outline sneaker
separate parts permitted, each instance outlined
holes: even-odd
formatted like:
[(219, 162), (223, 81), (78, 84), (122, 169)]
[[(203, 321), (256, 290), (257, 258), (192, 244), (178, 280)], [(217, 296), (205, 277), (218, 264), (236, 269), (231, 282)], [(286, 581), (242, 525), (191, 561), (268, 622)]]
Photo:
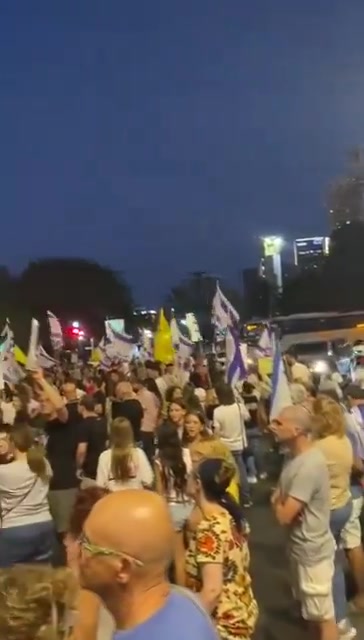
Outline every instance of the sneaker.
[(340, 640), (350, 640), (354, 639), (357, 635), (357, 629), (351, 625), (350, 620), (346, 619), (340, 622), (337, 626), (338, 626), (339, 636)]
[(257, 484), (258, 481), (256, 476), (248, 476), (248, 480), (249, 484)]

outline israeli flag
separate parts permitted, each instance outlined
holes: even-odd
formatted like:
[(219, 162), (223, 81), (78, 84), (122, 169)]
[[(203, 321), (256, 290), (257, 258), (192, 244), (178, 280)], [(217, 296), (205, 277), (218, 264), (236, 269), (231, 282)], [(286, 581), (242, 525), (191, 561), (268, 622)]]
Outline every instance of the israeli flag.
[(232, 326), (228, 326), (226, 336), (226, 382), (234, 388), (239, 381), (246, 379), (248, 374), (242, 355), (240, 347), (240, 338), (238, 329)]
[(266, 326), (263, 331), (260, 337), (257, 348), (260, 353), (260, 355), (267, 356), (271, 356), (272, 354), (272, 336), (270, 328)]
[(47, 311), (47, 315), (50, 333), (50, 338), (53, 349), (57, 351), (61, 350), (63, 346), (63, 334), (62, 330), (61, 325), (58, 319), (51, 311)]
[(224, 330), (229, 327), (237, 325), (240, 321), (240, 317), (237, 311), (222, 292), (217, 282), (215, 297), (214, 295), (212, 306), (212, 320), (218, 330)]
[(113, 329), (109, 323), (105, 343), (106, 355), (112, 359), (118, 359), (123, 361), (127, 360), (131, 360), (136, 353), (137, 349), (133, 337), (125, 333), (118, 332)]
[(57, 365), (57, 361), (49, 355), (41, 345), (40, 345), (38, 349), (37, 357), (38, 365), (41, 368), (46, 370), (52, 368)]
[(13, 331), (11, 329), (9, 320), (7, 320), (3, 330), (0, 335), (1, 342), (0, 347), (0, 356), (2, 357), (6, 354), (12, 352), (15, 344)]
[(273, 366), (272, 389), (270, 415), (270, 421), (275, 420), (282, 410), (287, 407), (292, 405), (292, 401), (289, 384), (287, 378), (279, 343), (273, 336)]
[(181, 361), (185, 361), (187, 359), (191, 357), (194, 347), (194, 343), (183, 335), (180, 330), (177, 323), (176, 319), (172, 318), (170, 326), (171, 328), (173, 347), (175, 350), (177, 358)]
[(144, 329), (142, 330), (141, 345), (141, 358), (143, 361), (150, 360), (154, 360), (154, 348), (153, 337), (150, 332), (149, 332)]

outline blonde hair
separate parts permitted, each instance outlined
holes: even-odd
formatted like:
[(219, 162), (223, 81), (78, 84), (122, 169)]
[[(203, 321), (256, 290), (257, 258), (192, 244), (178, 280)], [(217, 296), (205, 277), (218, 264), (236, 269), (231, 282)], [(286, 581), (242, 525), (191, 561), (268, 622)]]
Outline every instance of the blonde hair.
[(74, 608), (78, 590), (77, 581), (70, 569), (54, 569), (48, 566), (34, 565), (17, 565), (9, 569), (0, 569), (0, 637), (9, 640), (59, 640), (68, 637), (68, 629), (64, 626), (68, 612)]
[(52, 475), (50, 466), (47, 462), (45, 455), (45, 450), (43, 446), (36, 441), (33, 431), (26, 423), (21, 423), (14, 426), (10, 433), (10, 440), (19, 452), (26, 453), (28, 466), (33, 473), (43, 480), (48, 480)]
[(123, 481), (130, 479), (130, 461), (132, 452), (135, 446), (132, 427), (130, 421), (125, 418), (117, 418), (111, 423), (110, 432), (111, 462), (111, 471), (113, 479)]
[(345, 437), (346, 428), (344, 414), (342, 409), (338, 402), (327, 396), (323, 395), (319, 395), (313, 402), (312, 406), (313, 418), (313, 433), (316, 438), (321, 439), (331, 435), (334, 435), (340, 438)]

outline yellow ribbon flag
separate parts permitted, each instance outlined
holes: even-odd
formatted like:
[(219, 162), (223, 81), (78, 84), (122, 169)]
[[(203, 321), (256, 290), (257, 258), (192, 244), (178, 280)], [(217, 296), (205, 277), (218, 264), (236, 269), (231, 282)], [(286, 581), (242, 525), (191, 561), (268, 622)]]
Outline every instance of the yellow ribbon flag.
[(170, 364), (174, 362), (175, 355), (173, 347), (172, 335), (170, 327), (165, 317), (163, 309), (161, 309), (159, 313), (159, 318), (157, 330), (154, 336), (154, 359), (164, 364)]
[(27, 358), (23, 351), (16, 345), (14, 347), (14, 355), (15, 359), (18, 363), (22, 365), (26, 365), (27, 359)]

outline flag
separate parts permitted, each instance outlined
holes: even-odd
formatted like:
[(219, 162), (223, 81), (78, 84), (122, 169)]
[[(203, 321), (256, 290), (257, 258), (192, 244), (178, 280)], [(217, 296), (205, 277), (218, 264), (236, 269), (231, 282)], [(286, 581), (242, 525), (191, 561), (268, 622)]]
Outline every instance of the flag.
[(39, 322), (34, 318), (32, 318), (31, 325), (31, 330), (30, 335), (27, 355), (26, 362), (26, 366), (27, 370), (32, 371), (36, 370), (39, 367), (37, 357), (38, 352), (39, 332)]
[(109, 320), (105, 320), (105, 331), (106, 337), (112, 339), (114, 333), (119, 334), (124, 334), (125, 332), (125, 321), (122, 319), (107, 319)]
[(177, 365), (181, 366), (187, 359), (191, 357), (194, 347), (194, 343), (183, 335), (180, 330), (177, 323), (176, 319), (172, 318), (170, 327), (171, 331), (173, 347), (175, 351), (176, 361), (177, 359)]
[(257, 349), (259, 351), (259, 355), (267, 357), (272, 355), (272, 336), (270, 327), (265, 326), (265, 327), (260, 337), (258, 342)]
[(227, 327), (226, 340), (226, 381), (234, 388), (238, 382), (246, 378), (248, 374), (243, 359), (240, 347), (240, 340), (239, 331), (236, 327), (231, 326)]
[(141, 344), (141, 357), (142, 361), (153, 360), (154, 352), (153, 337), (151, 333), (145, 329), (142, 329)]
[(12, 330), (10, 324), (9, 320), (7, 320), (3, 330), (2, 331), (0, 337), (1, 341), (0, 348), (0, 355), (7, 353), (12, 352), (14, 348), (14, 335)]
[[(6, 354), (1, 361), (3, 372), (3, 380), (9, 384), (18, 384), (24, 377), (24, 373), (22, 369), (19, 365), (14, 356), (15, 350), (14, 348), (14, 353), (11, 352)], [(24, 361), (26, 361), (26, 357), (23, 353), (24, 357)]]
[(270, 416), (271, 421), (275, 419), (284, 408), (292, 405), (292, 401), (289, 384), (287, 378), (281, 353), (280, 346), (277, 340), (273, 336), (273, 365), (272, 388)]
[(13, 350), (14, 360), (21, 365), (23, 365), (25, 366), (27, 361), (27, 357), (23, 351), (16, 345), (15, 345)]
[(163, 309), (161, 309), (159, 313), (159, 317), (157, 330), (154, 336), (154, 359), (164, 364), (173, 364), (175, 355), (173, 347), (172, 336), (171, 329), (165, 317)]
[(58, 351), (62, 349), (63, 345), (63, 334), (61, 326), (59, 321), (55, 315), (51, 311), (47, 311), (47, 316), (49, 325), (50, 333), (50, 338), (52, 346), (54, 351)]
[(99, 344), (99, 350), (104, 352), (108, 359), (122, 361), (131, 360), (136, 350), (136, 345), (133, 337), (123, 332), (116, 331), (111, 325), (109, 321), (105, 321), (106, 336), (101, 348)]
[(38, 349), (37, 358), (38, 366), (42, 368), (43, 369), (50, 369), (55, 366), (56, 366), (57, 362), (55, 359), (50, 356), (49, 355), (41, 345), (40, 345)]
[(230, 326), (234, 326), (238, 324), (240, 320), (240, 317), (237, 311), (222, 292), (217, 282), (215, 297), (214, 295), (212, 306), (212, 319), (213, 323), (219, 330), (223, 330)]
[(189, 332), (189, 334), (191, 338), (192, 343), (202, 342), (202, 337), (196, 316), (194, 313), (187, 313), (185, 322)]

